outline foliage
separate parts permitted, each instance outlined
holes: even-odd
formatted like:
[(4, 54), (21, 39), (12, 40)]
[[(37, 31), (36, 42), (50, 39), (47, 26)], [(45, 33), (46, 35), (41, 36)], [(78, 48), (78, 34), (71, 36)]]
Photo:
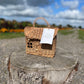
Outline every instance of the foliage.
[(0, 39), (8, 39), (20, 37), (24, 37), (24, 33), (10, 33), (6, 32), (8, 33), (0, 33)]
[(82, 29), (82, 26), (77, 27), (80, 29)]
[[(23, 29), (27, 26), (32, 27), (34, 25), (30, 22), (26, 21), (18, 22), (15, 20), (11, 21), (3, 19), (4, 18), (0, 18), (0, 29), (3, 28), (7, 28), (8, 30), (13, 29)], [(42, 24), (37, 24), (36, 22), (35, 26), (38, 27), (48, 27), (46, 25)], [(72, 25), (68, 24), (67, 25), (65, 28), (72, 28)], [(61, 24), (57, 26), (60, 28), (61, 30), (63, 27)], [(56, 24), (52, 24), (51, 27), (57, 27)], [(83, 27), (79, 26), (80, 29)]]
[(24, 32), (24, 29), (10, 29), (9, 32)]
[(71, 27), (72, 29), (72, 25), (68, 24), (67, 23), (67, 27)]
[(74, 33), (74, 31), (72, 30), (59, 30), (58, 34), (59, 33), (63, 35), (68, 35)]
[(62, 27), (61, 23), (58, 27), (61, 29)]
[(22, 22), (18, 22), (15, 20), (11, 21), (7, 21), (4, 19), (0, 19), (0, 29), (3, 28), (7, 28), (8, 30), (13, 29), (24, 29), (24, 27), (29, 26), (29, 27), (33, 26), (31, 22), (26, 22), (28, 21)]
[(82, 40), (83, 42), (84, 40), (84, 31), (80, 30), (78, 30), (78, 38)]
[(60, 29), (58, 30), (72, 30), (72, 28), (64, 27)]
[(54, 24), (52, 24), (51, 27), (56, 27), (56, 25)]
[(28, 26), (28, 23), (26, 22), (22, 22), (22, 26), (24, 27)]
[(3, 27), (0, 31), (1, 32), (8, 32), (8, 29), (4, 28)]
[(24, 32), (24, 29), (10, 29), (2, 28), (1, 30), (0, 28), (0, 32), (4, 32), (2, 33), (7, 32)]

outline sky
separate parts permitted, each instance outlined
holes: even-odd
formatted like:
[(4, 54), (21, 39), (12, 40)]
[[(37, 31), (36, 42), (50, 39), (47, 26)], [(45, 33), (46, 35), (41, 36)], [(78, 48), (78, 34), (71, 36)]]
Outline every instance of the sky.
[[(84, 0), (0, 0), (0, 18), (3, 18), (7, 20), (11, 20), (24, 21), (29, 21), (33, 22), (34, 21), (36, 17), (43, 17), (50, 23), (48, 24), (53, 24), (53, 23), (57, 25), (63, 24), (61, 25), (66, 26), (68, 24), (69, 24), (73, 26), (77, 26), (75, 27), (82, 26), (84, 29)], [(42, 21), (36, 21), (39, 23), (45, 23)]]

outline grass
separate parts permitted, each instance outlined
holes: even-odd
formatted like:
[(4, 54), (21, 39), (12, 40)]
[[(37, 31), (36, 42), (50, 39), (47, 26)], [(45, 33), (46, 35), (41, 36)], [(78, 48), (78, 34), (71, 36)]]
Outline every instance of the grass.
[(68, 35), (74, 33), (74, 31), (72, 30), (59, 30), (58, 34), (59, 33), (63, 35)]
[(78, 30), (78, 38), (81, 39), (84, 43), (84, 31), (80, 30)]
[(24, 33), (11, 33), (5, 32), (7, 33), (0, 33), (0, 39), (9, 39), (21, 37), (24, 37)]

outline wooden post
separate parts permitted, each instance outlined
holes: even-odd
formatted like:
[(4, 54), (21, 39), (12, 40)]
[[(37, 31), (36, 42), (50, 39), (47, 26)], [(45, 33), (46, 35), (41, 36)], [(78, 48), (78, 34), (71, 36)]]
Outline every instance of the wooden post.
[[(28, 55), (24, 52), (26, 51), (16, 52), (11, 56), (10, 61), (11, 65), (10, 63), (10, 71), (13, 84), (63, 84), (66, 80), (68, 76), (74, 68), (76, 65), (75, 66), (76, 60), (72, 58), (70, 58), (70, 55), (65, 52), (67, 56), (66, 58), (66, 56), (64, 57), (63, 58), (62, 53), (64, 53), (64, 51), (62, 52), (63, 51), (58, 51), (58, 50), (57, 48), (56, 56), (53, 58), (39, 57), (41, 56)], [(69, 55), (69, 59), (68, 57)], [(71, 55), (72, 57), (72, 54)]]

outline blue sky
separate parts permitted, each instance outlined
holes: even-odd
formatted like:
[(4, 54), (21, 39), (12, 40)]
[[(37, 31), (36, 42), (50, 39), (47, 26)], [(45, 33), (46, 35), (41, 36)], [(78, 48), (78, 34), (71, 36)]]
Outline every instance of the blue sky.
[[(68, 24), (72, 24), (70, 25), (75, 26), (77, 27), (80, 26), (84, 27), (84, 1), (82, 0), (0, 0), (0, 18), (4, 18), (8, 20), (14, 20), (14, 19), (18, 21), (29, 21), (33, 22), (36, 17), (45, 17), (51, 25), (52, 23), (53, 25), (53, 23), (57, 25), (62, 24), (64, 26)], [(43, 21), (39, 21), (39, 23), (43, 23)]]

